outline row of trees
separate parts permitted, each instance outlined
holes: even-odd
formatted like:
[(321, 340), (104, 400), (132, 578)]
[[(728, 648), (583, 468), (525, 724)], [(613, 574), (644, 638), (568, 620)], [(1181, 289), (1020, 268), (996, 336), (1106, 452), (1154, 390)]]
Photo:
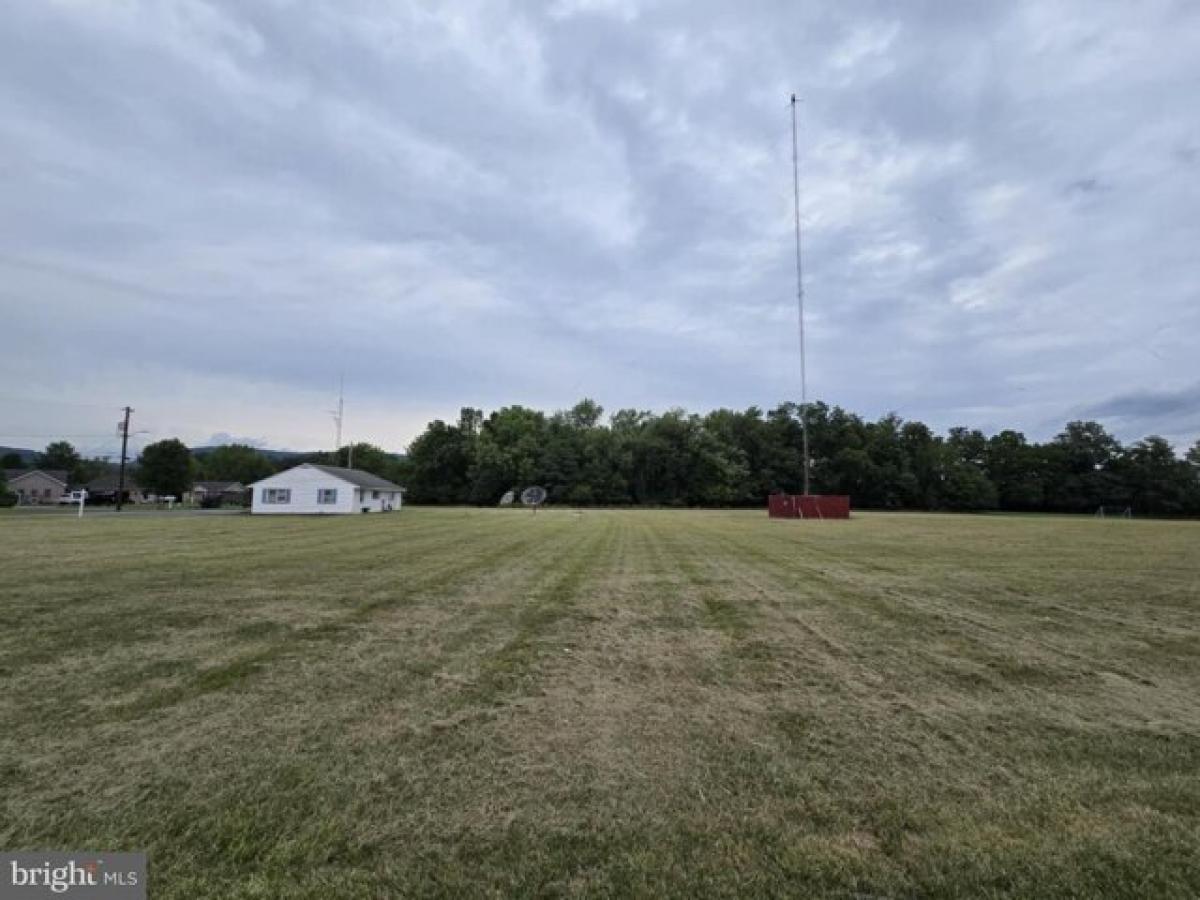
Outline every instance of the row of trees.
[[(86, 482), (104, 473), (108, 464), (102, 459), (84, 459), (68, 441), (57, 441), (50, 444), (34, 458), (29, 468), (66, 472), (72, 484)], [(9, 452), (0, 457), (0, 469), (11, 470), (19, 470), (27, 467), (24, 459), (19, 453)]]
[[(549, 415), (517, 405), (485, 415), (479, 409), (463, 408), (457, 422), (432, 421), (402, 456), (367, 444), (280, 461), (250, 446), (231, 444), (196, 454), (173, 438), (146, 446), (130, 474), (145, 490), (180, 496), (198, 479), (252, 482), (301, 461), (340, 465), (352, 464), (406, 486), (410, 502), (492, 505), (508, 490), (538, 483), (548, 489), (550, 502), (586, 505), (761, 506), (772, 492), (800, 492), (803, 480), (800, 409), (788, 402), (769, 411), (720, 409), (702, 416), (677, 409), (661, 414), (625, 409), (605, 419), (602, 407), (585, 399), (570, 409)], [(1092, 512), (1101, 506), (1129, 507), (1140, 514), (1200, 515), (1200, 440), (1180, 459), (1167, 441), (1154, 435), (1125, 447), (1097, 422), (1073, 422), (1048, 443), (1029, 442), (1022, 433), (1008, 430), (992, 435), (959, 427), (939, 436), (921, 422), (903, 420), (894, 414), (870, 422), (839, 407), (816, 403), (808, 408), (813, 492), (847, 494), (858, 508)], [(68, 442), (55, 442), (37, 459), (38, 467), (68, 470), (74, 483), (84, 483), (112, 464), (80, 458)]]
[[(720, 409), (702, 416), (677, 409), (661, 414), (621, 409), (602, 424), (603, 409), (588, 399), (569, 410), (550, 415), (514, 405), (485, 416), (478, 409), (463, 409), (456, 424), (435, 421), (410, 445), (404, 465), (410, 498), (413, 502), (492, 504), (511, 487), (537, 483), (547, 487), (551, 501), (579, 504), (649, 504), (675, 506), (761, 506), (770, 492), (800, 492), (803, 480), (800, 408), (788, 402), (769, 411)], [(1164, 438), (1152, 436), (1125, 447), (1097, 422), (1072, 422), (1049, 443), (1030, 442), (1019, 432), (1007, 430), (991, 436), (961, 427), (939, 436), (924, 424), (890, 415), (871, 422), (838, 407), (817, 403), (808, 408), (813, 492), (848, 494), (857, 508), (1092, 512), (1100, 506), (1128, 506), (1141, 513), (1173, 515), (1200, 514), (1200, 440), (1181, 460)]]
[(359, 443), (335, 453), (320, 452), (282, 457), (269, 455), (251, 446), (240, 444), (222, 445), (194, 455), (181, 441), (169, 439), (146, 446), (139, 457), (135, 476), (143, 488), (155, 494), (180, 496), (198, 480), (238, 482), (246, 485), (302, 462), (341, 466), (353, 466), (402, 483), (407, 472), (403, 457), (367, 443)]
[[(128, 478), (150, 492), (160, 495), (182, 496), (198, 480), (253, 482), (277, 471), (276, 463), (264, 453), (250, 446), (234, 444), (217, 447), (201, 455), (195, 455), (178, 439), (167, 439), (146, 446), (136, 460), (126, 468)], [(50, 443), (34, 460), (30, 467), (39, 469), (66, 472), (71, 486), (85, 485), (98, 477), (116, 472), (117, 465), (102, 458), (83, 458), (67, 440)], [(19, 454), (9, 453), (0, 459), (0, 467), (13, 470), (25, 468), (24, 461)]]
[[(390, 479), (402, 481), (406, 474), (403, 457), (364, 443), (345, 448), (338, 453), (289, 454), (282, 458), (279, 454), (269, 454), (249, 445), (229, 444), (194, 452), (179, 440), (172, 438), (149, 444), (127, 468), (127, 478), (147, 491), (160, 496), (181, 496), (200, 480), (251, 483), (300, 462), (312, 462), (344, 466), (352, 461), (355, 467), (374, 472)], [(66, 472), (71, 486), (82, 486), (101, 476), (115, 474), (117, 465), (101, 458), (83, 458), (67, 440), (52, 443), (36, 456), (28, 468)], [(0, 458), (0, 496), (5, 494), (3, 469), (18, 470), (27, 467), (19, 453), (9, 453)]]

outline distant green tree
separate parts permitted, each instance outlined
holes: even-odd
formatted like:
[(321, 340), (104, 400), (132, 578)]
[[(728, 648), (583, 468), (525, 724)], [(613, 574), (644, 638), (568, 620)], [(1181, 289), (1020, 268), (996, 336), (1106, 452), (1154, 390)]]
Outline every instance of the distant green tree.
[(1177, 458), (1170, 444), (1164, 438), (1152, 435), (1130, 446), (1115, 467), (1128, 491), (1128, 502), (1137, 512), (1174, 515), (1185, 512), (1191, 499), (1194, 475), (1189, 462)]
[(1092, 421), (1071, 421), (1054, 440), (1055, 444), (1063, 448), (1073, 469), (1080, 471), (1093, 471), (1103, 467), (1120, 453), (1122, 447), (1117, 439), (1108, 433), (1102, 424)]
[(71, 485), (83, 484), (100, 473), (104, 467), (103, 461), (94, 459), (84, 460), (73, 446), (67, 440), (50, 443), (36, 458), (36, 466), (41, 469), (66, 471)]
[(256, 448), (243, 444), (235, 444), (220, 445), (207, 452), (199, 459), (197, 467), (201, 477), (206, 480), (239, 482), (243, 484), (249, 484), (273, 474), (276, 470), (274, 463), (264, 454)]
[(496, 503), (507, 490), (533, 485), (544, 479), (545, 469), (543, 465), (547, 439), (547, 420), (544, 413), (517, 406), (503, 408), (491, 414), (481, 427), (475, 446), (473, 463), (470, 473), (472, 502), (488, 505)]
[(1128, 503), (1128, 492), (1112, 468), (1122, 452), (1121, 444), (1100, 423), (1089, 421), (1073, 421), (1050, 443), (1041, 447), (1042, 465), (1046, 474), (1045, 496), (1047, 508), (1067, 512), (1091, 512), (1101, 505)]
[(71, 479), (73, 484), (84, 485), (90, 481), (108, 472), (113, 468), (112, 464), (103, 459), (94, 457), (80, 460), (73, 471)]
[(623, 411), (614, 418), (614, 423), (621, 420), (621, 440), (629, 454), (628, 463), (630, 489), (634, 502), (673, 506), (700, 505), (730, 505), (737, 501), (748, 477), (744, 454), (730, 435), (706, 430), (703, 418), (681, 409), (673, 409), (660, 416)]
[(946, 462), (940, 493), (940, 506), (945, 509), (956, 511), (973, 511), (993, 509), (997, 506), (997, 496), (995, 487), (980, 468), (951, 456)]
[(724, 477), (727, 481), (722, 487), (729, 505), (739, 505), (753, 502), (752, 497), (765, 498), (770, 492), (767, 486), (771, 478), (770, 468), (765, 459), (764, 444), (766, 429), (760, 409), (752, 408), (744, 412), (727, 409), (714, 410), (701, 418), (701, 429), (711, 439), (721, 455), (740, 464), (739, 468), (727, 472)]
[(139, 457), (138, 479), (142, 488), (161, 497), (170, 495), (179, 498), (193, 486), (195, 463), (188, 448), (179, 439), (166, 439), (146, 446)]
[(1187, 489), (1186, 510), (1189, 515), (1200, 516), (1200, 439), (1187, 452), (1185, 459), (1190, 470), (1190, 476)]
[(986, 437), (980, 431), (961, 428), (951, 428), (943, 445), (943, 458), (942, 477), (939, 495), (939, 505), (946, 509), (964, 511), (992, 509), (998, 505), (998, 493), (994, 483), (990, 480), (985, 470), (988, 446)]
[(582, 447), (586, 437), (586, 426), (579, 425), (577, 420), (566, 413), (558, 413), (551, 417), (545, 428), (539, 463), (540, 473), (534, 479), (547, 488), (549, 502), (566, 502), (569, 496), (577, 493), (581, 483), (581, 468), (583, 461)]
[(567, 502), (579, 504), (597, 504), (606, 505), (627, 504), (631, 502), (623, 448), (618, 438), (610, 428), (597, 427), (588, 429), (582, 437), (579, 481), (570, 487), (566, 497)]
[(375, 445), (365, 442), (359, 442), (344, 446), (336, 452), (321, 452), (310, 454), (303, 458), (303, 462), (362, 470), (392, 480), (399, 462), (397, 455), (390, 453)]
[(406, 480), (403, 485), (408, 489), (408, 498), (414, 503), (437, 503), (446, 504), (467, 502), (470, 496), (469, 471), (472, 464), (474, 436), (436, 419), (408, 446), (406, 456)]
[(896, 413), (889, 413), (875, 422), (865, 424), (866, 448), (876, 472), (876, 481), (871, 490), (874, 505), (884, 508), (897, 508), (905, 505), (906, 497), (911, 491), (902, 438), (904, 423)]
[(0, 507), (10, 507), (15, 505), (17, 501), (17, 495), (9, 490), (5, 474), (3, 468), (0, 468)]
[(1185, 460), (1198, 470), (1200, 470), (1200, 439), (1198, 439), (1192, 447), (1187, 452)]
[(59, 441), (49, 444), (37, 458), (37, 467), (41, 469), (62, 470), (72, 473), (81, 461), (81, 457), (72, 445), (65, 441)]
[(460, 409), (458, 428), (467, 440), (472, 440), (478, 436), (482, 428), (484, 421), (483, 410), (469, 407), (464, 407)]
[[(802, 432), (798, 406), (793, 403), (783, 403), (767, 413), (763, 434), (762, 465), (766, 467), (763, 485), (768, 493), (798, 493), (802, 488)], [(825, 460), (819, 457), (814, 460), (813, 475), (818, 486), (824, 483), (823, 467)]]
[(567, 422), (572, 428), (586, 430), (597, 426), (604, 412), (603, 407), (592, 400), (585, 398), (576, 404), (565, 416)]
[(745, 454), (734, 435), (723, 436), (718, 432), (707, 430), (700, 416), (689, 416), (690, 421), (694, 426), (688, 448), (689, 488), (685, 497), (689, 505), (716, 506), (728, 506), (742, 502), (747, 495), (749, 472)]
[(1006, 430), (988, 439), (984, 453), (985, 457), (984, 468), (996, 488), (998, 505), (1003, 509), (1014, 510), (1036, 510), (1041, 508), (1044, 500), (1040, 460), (1035, 448), (1031, 447), (1022, 433), (1010, 430)]
[(899, 438), (905, 462), (901, 480), (903, 505), (909, 508), (936, 509), (942, 481), (941, 441), (923, 422), (908, 421), (901, 428)]
[(350, 467), (377, 475), (383, 478), (391, 479), (396, 462), (395, 456), (375, 445), (365, 442), (359, 442), (349, 446), (342, 448), (338, 456), (337, 466)]
[(15, 452), (9, 452), (4, 454), (0, 459), (0, 469), (23, 469), (25, 466), (24, 460), (20, 454)]
[(866, 449), (861, 447), (847, 446), (837, 451), (829, 463), (833, 475), (834, 493), (849, 494), (853, 504), (861, 506), (874, 506), (879, 496), (878, 486), (880, 481), (879, 472)]

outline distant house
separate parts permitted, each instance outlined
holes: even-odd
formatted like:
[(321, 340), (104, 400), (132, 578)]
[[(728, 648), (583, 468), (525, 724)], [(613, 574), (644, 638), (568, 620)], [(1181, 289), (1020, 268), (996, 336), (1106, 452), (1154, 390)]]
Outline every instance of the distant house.
[(210, 505), (226, 503), (238, 503), (244, 499), (246, 488), (242, 483), (235, 481), (197, 481), (190, 492), (185, 495), (185, 500), (201, 505)]
[(344, 514), (399, 510), (402, 505), (404, 488), (371, 473), (359, 470), (305, 463), (263, 479), (252, 484), (252, 514)]
[(68, 489), (68, 473), (61, 470), (35, 470), (7, 469), (4, 474), (10, 491), (16, 494), (20, 505), (56, 504), (58, 500)]
[[(116, 503), (119, 483), (119, 476), (115, 473), (108, 473), (93, 479), (84, 486), (88, 492), (88, 501), (94, 503)], [(138, 503), (151, 502), (154, 498), (148, 494), (127, 474), (124, 483), (124, 502)]]

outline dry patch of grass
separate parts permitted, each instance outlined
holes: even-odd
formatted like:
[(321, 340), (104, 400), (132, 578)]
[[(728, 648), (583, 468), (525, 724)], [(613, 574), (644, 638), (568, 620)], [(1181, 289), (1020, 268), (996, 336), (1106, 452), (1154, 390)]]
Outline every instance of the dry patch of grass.
[(1200, 525), (1012, 517), (860, 516), (848, 523), (770, 522), (763, 513), (407, 511), (397, 516), (336, 519), (0, 517), (0, 597), (7, 623), (0, 635), (0, 847), (149, 849), (155, 897), (602, 896), (1197, 896), (1200, 887)]

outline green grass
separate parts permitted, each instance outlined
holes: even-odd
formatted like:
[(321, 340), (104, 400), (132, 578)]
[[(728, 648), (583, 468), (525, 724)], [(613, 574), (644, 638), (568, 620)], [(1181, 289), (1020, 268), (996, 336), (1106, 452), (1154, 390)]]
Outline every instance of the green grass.
[(1195, 897), (1200, 894), (1200, 524), (1060, 518), (862, 515), (843, 523), (769, 521), (764, 512), (541, 512), (406, 509), (401, 515), (334, 518), (0, 516), (0, 848), (149, 850), (154, 898), (465, 896)]

